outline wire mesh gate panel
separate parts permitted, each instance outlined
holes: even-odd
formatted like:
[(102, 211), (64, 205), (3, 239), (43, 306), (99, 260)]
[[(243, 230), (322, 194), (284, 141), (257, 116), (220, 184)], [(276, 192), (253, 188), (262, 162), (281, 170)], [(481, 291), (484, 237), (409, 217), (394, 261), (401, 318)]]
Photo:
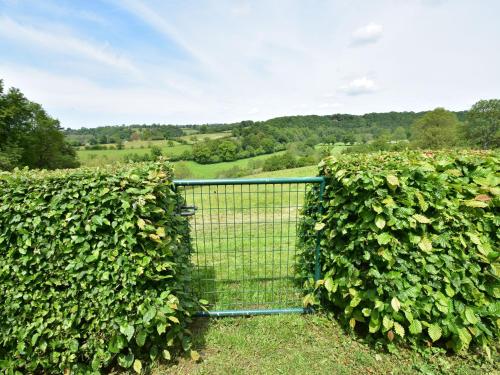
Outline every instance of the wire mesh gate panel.
[[(324, 187), (323, 177), (304, 177), (300, 178), (200, 180), (176, 180), (175, 184), (184, 196), (187, 210), (191, 209), (193, 214), (190, 219), (192, 240), (194, 245), (192, 285), (198, 297), (208, 301), (208, 310), (199, 314), (209, 316), (266, 314), (279, 313), (304, 312), (302, 305), (302, 293), (294, 275), (298, 222), (307, 189), (311, 189), (311, 184), (320, 184), (320, 198)], [(319, 278), (319, 241), (317, 242), (317, 253), (316, 278)]]

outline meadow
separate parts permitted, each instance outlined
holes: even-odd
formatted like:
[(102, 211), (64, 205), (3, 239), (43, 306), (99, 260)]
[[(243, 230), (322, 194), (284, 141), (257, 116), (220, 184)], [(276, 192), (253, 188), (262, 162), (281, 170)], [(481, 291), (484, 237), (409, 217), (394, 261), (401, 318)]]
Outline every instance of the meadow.
[[(159, 147), (166, 159), (170, 156), (178, 156), (187, 151), (192, 151), (192, 144), (181, 144), (177, 142), (169, 146), (168, 141), (163, 140), (161, 141), (131, 141), (124, 144), (124, 149), (89, 150), (81, 149), (77, 150), (78, 159), (83, 166), (96, 167), (102, 166), (110, 164), (123, 163), (127, 155), (134, 154), (142, 156), (151, 154), (151, 146)], [(175, 161), (173, 163), (176, 168), (178, 178), (201, 178), (236, 177), (240, 176), (246, 172), (246, 174), (263, 174), (263, 178), (268, 173), (274, 174), (271, 172), (262, 172), (259, 168), (259, 164), (274, 155), (282, 155), (285, 151), (280, 151), (270, 154), (260, 155), (248, 158), (233, 161), (208, 164), (200, 164), (191, 160)], [(310, 174), (315, 169), (314, 165), (305, 167), (288, 169), (277, 173), (283, 176), (305, 176)], [(340, 145), (332, 146), (331, 154), (339, 154), (348, 146)], [(218, 138), (227, 133), (221, 132), (206, 135)], [(198, 139), (202, 140), (201, 135), (198, 135)], [(192, 136), (183, 136), (188, 138)]]
[(185, 144), (181, 144), (177, 143), (172, 146), (168, 146), (167, 141), (132, 141), (132, 145), (125, 144), (124, 149), (88, 150), (77, 150), (77, 156), (82, 165), (93, 167), (117, 163), (123, 163), (126, 156), (131, 154), (144, 155), (152, 153), (149, 145), (159, 147), (165, 156), (177, 156), (186, 151), (191, 151), (193, 145)]

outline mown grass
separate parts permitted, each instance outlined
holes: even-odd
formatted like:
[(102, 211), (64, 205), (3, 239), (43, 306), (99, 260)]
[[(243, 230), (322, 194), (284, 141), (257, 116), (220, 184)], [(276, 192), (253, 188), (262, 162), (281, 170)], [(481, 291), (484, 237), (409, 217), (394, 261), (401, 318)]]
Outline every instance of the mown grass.
[(315, 315), (289, 315), (263, 316), (244, 318), (198, 319), (193, 326), (194, 347), (201, 355), (201, 360), (196, 363), (186, 358), (179, 358), (170, 363), (157, 364), (152, 373), (156, 375), (165, 374), (356, 374), (429, 374), (498, 374), (499, 369), (495, 365), (479, 361), (473, 356), (448, 356), (444, 354), (420, 354), (407, 348), (401, 348), (398, 353), (392, 354), (376, 348), (342, 329), (335, 321), (320, 314)]
[(181, 166), (188, 169), (190, 173), (190, 178), (204, 179), (208, 179), (215, 178), (221, 173), (229, 170), (235, 167), (242, 169), (250, 168), (251, 163), (257, 161), (262, 161), (268, 158), (273, 155), (278, 155), (283, 153), (282, 151), (271, 154), (261, 155), (253, 157), (229, 162), (225, 162), (210, 164), (200, 164), (193, 161), (184, 161), (174, 162), (174, 166)]

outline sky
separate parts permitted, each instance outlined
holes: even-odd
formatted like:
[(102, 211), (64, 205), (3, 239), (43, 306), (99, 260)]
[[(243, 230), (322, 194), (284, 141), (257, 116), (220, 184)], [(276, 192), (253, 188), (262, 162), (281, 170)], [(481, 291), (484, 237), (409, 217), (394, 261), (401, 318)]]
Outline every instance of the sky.
[(381, 0), (364, 1), (292, 0), (162, 0), (152, 1), (126, 0), (78, 1), (0, 0), (0, 77), (6, 87), (17, 87), (30, 99), (43, 105), (50, 115), (60, 120), (62, 126), (74, 128), (137, 123), (190, 124), (233, 122), (244, 120), (262, 120), (283, 115), (417, 111), (443, 107), (452, 110), (466, 110), (479, 99), (500, 98), (500, 0)]

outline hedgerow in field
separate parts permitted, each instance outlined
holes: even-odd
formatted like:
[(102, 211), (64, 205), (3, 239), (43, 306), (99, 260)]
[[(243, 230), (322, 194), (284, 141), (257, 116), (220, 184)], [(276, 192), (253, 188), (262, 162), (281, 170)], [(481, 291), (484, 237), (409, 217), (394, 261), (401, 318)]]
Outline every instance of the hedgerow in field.
[(320, 174), (327, 178), (322, 217), (316, 216), (318, 191), (309, 192), (301, 232), (303, 250), (299, 258), (299, 271), (310, 285), (314, 267), (314, 233), (319, 230), (322, 234), (321, 249), (322, 279), (316, 283), (314, 292), (306, 296), (305, 304), (320, 304), (326, 309), (333, 310), (346, 325), (385, 342), (393, 349), (395, 342), (406, 341), (415, 344), (442, 345), (455, 351), (465, 350), (472, 344), (483, 347), (489, 356), (492, 344), (497, 343), (500, 323), (499, 252), (499, 225), (500, 183), (498, 154), (471, 152), (447, 152), (431, 153), (409, 152), (343, 156), (325, 159), (320, 165)]
[(177, 212), (182, 200), (173, 188), (170, 164), (154, 163), (114, 169), (86, 169), (52, 172), (26, 170), (0, 174), (0, 369), (10, 373), (18, 370), (22, 372), (95, 372), (114, 363), (140, 372), (148, 360), (161, 356), (169, 359), (171, 347), (177, 345), (189, 350), (189, 337), (186, 327), (195, 304), (193, 298), (185, 291), (189, 278), (191, 248), (187, 223)]

